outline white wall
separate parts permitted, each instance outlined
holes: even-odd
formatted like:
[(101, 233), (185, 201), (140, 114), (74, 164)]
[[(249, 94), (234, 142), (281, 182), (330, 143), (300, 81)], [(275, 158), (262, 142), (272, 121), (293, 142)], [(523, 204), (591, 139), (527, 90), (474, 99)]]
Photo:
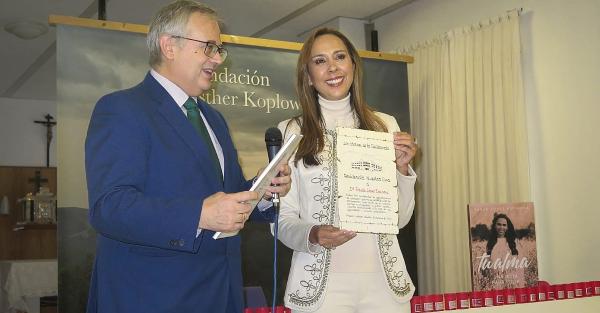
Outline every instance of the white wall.
[(365, 31), (365, 27), (366, 21), (359, 19), (343, 17), (337, 17), (325, 23), (320, 25), (311, 30), (306, 32), (301, 36), (299, 38), (300, 41), (305, 41), (314, 30), (318, 28), (325, 27), (331, 28), (339, 31), (345, 35), (352, 43), (356, 49), (365, 50), (366, 48)]
[(355, 47), (357, 49), (365, 50), (366, 48), (365, 26), (366, 22), (364, 20), (342, 17), (338, 18), (339, 22), (339, 31), (346, 35)]
[[(34, 123), (35, 120), (44, 120), (45, 114), (51, 114), (56, 120), (56, 103), (52, 101), (8, 98), (0, 98), (0, 166), (46, 166), (46, 127), (41, 124)], [(53, 129), (53, 137), (50, 148), (50, 166), (56, 167), (56, 155), (55, 151), (56, 141), (56, 126)]]
[(536, 209), (539, 270), (540, 278), (552, 283), (600, 279), (600, 244), (598, 240), (598, 224), (600, 220), (600, 141), (597, 136), (600, 132), (600, 25), (600, 0), (420, 0), (376, 20), (375, 25), (379, 33), (381, 50), (390, 52), (413, 43), (433, 38), (453, 28), (472, 24), (487, 18), (497, 16), (510, 9), (522, 7), (524, 11), (521, 17), (521, 32), (523, 72), (528, 127), (531, 183), (531, 193)]

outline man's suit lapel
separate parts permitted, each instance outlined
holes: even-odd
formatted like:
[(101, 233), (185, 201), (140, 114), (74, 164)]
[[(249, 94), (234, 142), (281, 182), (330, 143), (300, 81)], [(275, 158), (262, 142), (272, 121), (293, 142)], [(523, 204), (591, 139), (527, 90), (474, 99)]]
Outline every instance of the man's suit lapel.
[(216, 170), (213, 164), (209, 160), (210, 157), (208, 149), (205, 143), (196, 131), (175, 102), (162, 86), (148, 73), (143, 83), (144, 91), (150, 94), (153, 99), (157, 102), (157, 110), (166, 120), (192, 151), (194, 155), (198, 158), (202, 167), (208, 172), (212, 172), (216, 174)]

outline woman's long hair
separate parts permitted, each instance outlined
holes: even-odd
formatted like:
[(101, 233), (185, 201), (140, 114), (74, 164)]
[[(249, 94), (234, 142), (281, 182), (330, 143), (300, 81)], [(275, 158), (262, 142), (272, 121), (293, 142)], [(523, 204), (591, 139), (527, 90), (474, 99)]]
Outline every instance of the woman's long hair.
[(381, 119), (375, 115), (372, 109), (368, 106), (364, 97), (362, 80), (363, 76), (362, 61), (357, 51), (348, 38), (338, 31), (327, 28), (320, 28), (313, 32), (303, 45), (298, 59), (296, 73), (296, 89), (302, 110), (301, 114), (293, 118), (290, 122), (295, 122), (300, 126), (303, 137), (300, 143), (294, 160), (296, 164), (301, 159), (307, 167), (321, 164), (316, 155), (324, 149), (324, 121), (318, 99), (318, 92), (310, 83), (308, 66), (311, 61), (311, 51), (315, 41), (318, 37), (329, 34), (338, 37), (344, 44), (354, 65), (353, 82), (350, 89), (351, 96), (350, 103), (359, 123), (358, 128), (368, 130), (386, 132), (387, 128)]
[(516, 247), (516, 232), (513, 224), (506, 214), (501, 213), (495, 214), (491, 226), (491, 231), (488, 240), (486, 248), (486, 253), (490, 256), (493, 248), (497, 242), (498, 234), (495, 225), (499, 218), (504, 218), (507, 222), (507, 230), (505, 236), (510, 249), (512, 255), (517, 255), (518, 251)]

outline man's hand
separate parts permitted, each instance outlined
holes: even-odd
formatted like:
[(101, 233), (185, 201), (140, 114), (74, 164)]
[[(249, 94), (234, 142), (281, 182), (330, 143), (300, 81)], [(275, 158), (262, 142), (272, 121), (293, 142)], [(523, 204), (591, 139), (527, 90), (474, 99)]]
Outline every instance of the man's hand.
[(286, 195), (289, 191), (291, 187), (292, 180), (290, 174), (291, 176), (291, 170), (288, 164), (284, 164), (278, 166), (279, 175), (271, 181), (272, 185), (267, 187), (267, 189), (264, 195), (264, 199), (269, 199), (272, 197), (272, 193), (279, 193), (279, 196), (282, 197)]
[(244, 224), (248, 219), (253, 208), (246, 202), (258, 199), (258, 194), (253, 191), (246, 191), (242, 192), (226, 194), (222, 192), (218, 192), (204, 199), (198, 228), (201, 229), (211, 230), (217, 232), (231, 232), (238, 231), (244, 227)]

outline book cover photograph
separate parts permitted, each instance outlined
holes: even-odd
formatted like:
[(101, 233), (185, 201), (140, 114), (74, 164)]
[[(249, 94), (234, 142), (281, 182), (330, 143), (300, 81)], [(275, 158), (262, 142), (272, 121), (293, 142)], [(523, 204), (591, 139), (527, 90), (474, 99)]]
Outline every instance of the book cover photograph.
[(534, 213), (533, 203), (528, 202), (522, 203), (488, 204), (472, 204), (468, 206), (470, 250), (471, 256), (471, 274), (473, 291), (526, 287), (535, 285), (538, 280), (538, 274), (536, 240)]

